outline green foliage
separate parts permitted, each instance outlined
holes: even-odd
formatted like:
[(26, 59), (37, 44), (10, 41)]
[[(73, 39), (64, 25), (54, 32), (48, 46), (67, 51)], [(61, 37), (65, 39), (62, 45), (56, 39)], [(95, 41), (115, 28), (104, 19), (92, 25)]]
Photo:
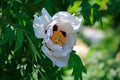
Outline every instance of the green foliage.
[(75, 54), (75, 51), (72, 51), (71, 55), (70, 53), (70, 59), (68, 63), (68, 65), (69, 63), (68, 68), (73, 69), (72, 75), (74, 76), (74, 80), (79, 80), (79, 79), (83, 80), (82, 77), (82, 72), (86, 73), (86, 70), (83, 64), (82, 63), (82, 62), (79, 56)]
[[(120, 63), (120, 58), (118, 57), (117, 59), (116, 55), (116, 51), (118, 51), (117, 53), (119, 54), (119, 38), (120, 34), (117, 34), (116, 34), (116, 31), (110, 29), (106, 30), (105, 31), (106, 36), (100, 41), (97, 43), (95, 43), (91, 44), (90, 50), (87, 55), (87, 60), (85, 61), (87, 70), (87, 74), (88, 72), (87, 77), (85, 74), (83, 78), (86, 80), (99, 80), (97, 79), (102, 80), (119, 80), (120, 78), (120, 70), (119, 65), (120, 67), (119, 61)], [(117, 35), (115, 36), (114, 36), (115, 34)]]
[[(36, 39), (34, 35), (32, 20), (33, 22), (33, 16), (35, 12), (40, 12), (41, 8), (45, 7), (51, 15), (52, 15), (57, 12), (62, 10), (66, 10), (69, 4), (73, 4), (74, 0), (64, 1), (66, 0), (57, 0), (59, 1), (53, 0), (55, 1), (49, 0), (35, 0), (37, 1), (30, 0), (32, 1), (26, 0), (11, 0), (5, 1), (7, 0), (2, 0), (0, 4), (0, 80), (17, 80), (15, 79), (22, 80), (63, 80), (63, 77), (61, 76), (65, 76), (65, 69), (59, 68), (55, 66), (53, 66), (53, 64), (44, 54), (41, 50), (42, 43), (42, 39)], [(80, 73), (81, 76), (82, 78), (82, 73)], [(80, 65), (79, 69), (81, 67)], [(79, 74), (74, 74), (77, 75)]]
[[(37, 39), (34, 34), (32, 20), (33, 22), (33, 16), (36, 12), (39, 13), (44, 6), (52, 16), (53, 15), (57, 12), (60, 11), (66, 11), (68, 8), (68, 6), (71, 6), (69, 10), (68, 11), (79, 16), (83, 16), (84, 24), (85, 25), (93, 25), (97, 22), (99, 22), (103, 25), (103, 29), (105, 29), (105, 25), (107, 25), (107, 28), (112, 27), (116, 32), (116, 34), (120, 33), (120, 27), (119, 29), (120, 24), (119, 19), (120, 17), (119, 12), (120, 14), (120, 9), (119, 4), (120, 6), (120, 1), (118, 0), (108, 0), (110, 1), (102, 0), (78, 0), (29, 0), (1, 0), (0, 5), (0, 80), (64, 80), (64, 76), (67, 76), (66, 73), (67, 68), (59, 68), (55, 66), (53, 66), (53, 64), (44, 54), (41, 49), (42, 43), (42, 39)], [(90, 74), (86, 70), (80, 58), (76, 55), (74, 51), (73, 50), (70, 54), (70, 58), (68, 66), (69, 70), (73, 70), (72, 75), (74, 78), (76, 80), (82, 79), (82, 73), (86, 73)], [(118, 50), (116, 45), (112, 45), (112, 37), (111, 39), (103, 40), (106, 42), (104, 43), (99, 43), (102, 44), (109, 44), (105, 46), (104, 45), (99, 48), (96, 45), (95, 50), (102, 49), (104, 48), (104, 52), (107, 48), (108, 53), (112, 52), (110, 56), (116, 55), (115, 50), (119, 51), (119, 47), (118, 46)], [(109, 19), (111, 18), (111, 22), (110, 19), (107, 24), (103, 23), (102, 22), (102, 18), (105, 17)], [(116, 64), (119, 66), (117, 61), (112, 60), (114, 62), (110, 65), (114, 65), (113, 67), (116, 68)], [(102, 79), (106, 77), (106, 74), (101, 77), (98, 79)], [(105, 56), (102, 64), (103, 62), (112, 57), (105, 58)], [(111, 45), (115, 47), (116, 49), (112, 51), (113, 47), (112, 48)], [(105, 10), (104, 6), (108, 6)], [(106, 63), (104, 67), (107, 65), (107, 61), (104, 63)], [(114, 44), (119, 44), (119, 42), (115, 43), (113, 43)], [(109, 72), (109, 69), (107, 69), (106, 72)], [(119, 74), (119, 70), (115, 69), (118, 70), (117, 76)], [(79, 37), (84, 40), (85, 38)], [(119, 77), (115, 78), (113, 79), (118, 79)], [(108, 74), (107, 74), (108, 77), (110, 75)], [(110, 14), (113, 13), (114, 11), (114, 14)], [(78, 9), (76, 10), (73, 9)]]
[(9, 45), (10, 47), (15, 39), (15, 34), (13, 30), (9, 27), (8, 27), (2, 37), (0, 41), (0, 45), (2, 45), (6, 43), (7, 42), (9, 42)]
[(100, 9), (99, 11), (100, 5), (96, 3), (91, 5), (87, 0), (83, 0), (80, 6), (81, 6), (81, 13), (85, 20), (84, 23), (86, 25), (94, 25), (96, 21), (100, 21), (102, 25), (102, 22), (100, 14)]
[(19, 31), (18, 30), (16, 36), (17, 34), (17, 39), (14, 52), (16, 52), (21, 46), (22, 48), (23, 38), (24, 40), (23, 32)]
[[(93, 7), (93, 24), (97, 21), (98, 21), (102, 22), (99, 10), (100, 6), (97, 4), (93, 4), (92, 9)], [(102, 24), (102, 23), (101, 22), (101, 24)]]
[(81, 4), (81, 9), (82, 7), (81, 13), (85, 20), (85, 24), (87, 25), (91, 25), (90, 17), (91, 13), (91, 7), (89, 3), (87, 2), (89, 1), (83, 0), (83, 2)]

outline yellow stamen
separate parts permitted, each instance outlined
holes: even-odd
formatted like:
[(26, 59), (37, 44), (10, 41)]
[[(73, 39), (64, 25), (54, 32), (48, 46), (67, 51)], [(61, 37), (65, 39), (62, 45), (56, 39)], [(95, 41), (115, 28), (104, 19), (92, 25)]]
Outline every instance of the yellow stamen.
[(50, 37), (53, 43), (55, 44), (59, 44), (60, 46), (64, 46), (63, 45), (65, 42), (66, 38), (62, 33), (60, 30), (56, 30), (58, 31), (53, 31), (53, 35)]

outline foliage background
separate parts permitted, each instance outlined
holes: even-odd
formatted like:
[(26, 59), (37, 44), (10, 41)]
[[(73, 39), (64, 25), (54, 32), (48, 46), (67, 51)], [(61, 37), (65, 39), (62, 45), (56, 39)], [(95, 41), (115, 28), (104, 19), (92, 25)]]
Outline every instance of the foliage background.
[[(41, 48), (42, 44), (41, 45), (42, 39), (37, 39), (34, 34), (32, 24), (33, 18), (34, 20), (33, 15), (37, 12), (40, 16), (40, 12), (43, 7), (47, 9), (51, 16), (55, 14), (56, 12), (61, 11), (67, 11), (78, 16), (83, 18), (83, 25), (86, 26), (90, 26), (93, 28), (97, 29), (102, 30), (105, 34), (103, 39), (96, 43), (90, 41), (90, 39), (85, 37), (81, 32), (78, 33), (78, 37), (88, 46), (90, 50), (89, 51), (85, 57), (87, 59), (83, 60), (84, 62), (88, 73), (83, 75), (83, 80), (119, 80), (120, 78), (120, 66), (119, 62), (120, 58), (116, 56), (120, 54), (120, 19), (120, 9), (119, 4), (120, 6), (120, 0), (1, 0), (0, 3), (0, 80), (17, 80), (15, 79), (22, 80), (69, 80), (65, 77), (70, 77), (71, 80), (74, 78), (69, 76), (71, 76), (71, 74), (73, 75), (75, 80), (82, 79), (82, 73), (86, 71), (82, 63), (80, 58), (74, 54), (76, 52), (72, 51), (71, 56), (74, 56), (69, 60), (69, 64), (68, 67), (63, 68), (53, 67), (52, 63), (42, 52), (40, 48)], [(95, 34), (91, 36), (95, 36), (97, 34)], [(70, 75), (66, 74), (70, 72)]]

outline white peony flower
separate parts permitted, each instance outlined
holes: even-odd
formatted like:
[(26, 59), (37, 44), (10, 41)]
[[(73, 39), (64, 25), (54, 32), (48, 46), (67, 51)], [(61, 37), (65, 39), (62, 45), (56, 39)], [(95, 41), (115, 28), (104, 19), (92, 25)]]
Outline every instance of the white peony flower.
[(42, 50), (45, 54), (53, 63), (54, 64), (59, 67), (63, 67), (67, 65), (68, 64), (69, 56), (69, 55), (72, 50), (74, 45), (75, 45), (76, 41), (76, 32), (79, 31), (80, 27), (81, 19), (76, 18), (78, 17), (73, 16), (67, 12), (62, 11), (57, 13), (52, 17), (49, 15), (45, 8), (43, 8), (42, 10), (42, 14), (39, 18), (37, 15), (34, 15), (35, 19), (34, 18), (33, 24), (35, 35), (38, 38), (43, 38), (43, 43)]

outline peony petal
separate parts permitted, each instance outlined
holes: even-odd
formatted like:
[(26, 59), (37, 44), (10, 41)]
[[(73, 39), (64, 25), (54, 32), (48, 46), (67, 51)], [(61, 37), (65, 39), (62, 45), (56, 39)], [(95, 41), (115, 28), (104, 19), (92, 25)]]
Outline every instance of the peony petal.
[(80, 31), (81, 25), (80, 27), (82, 20), (82, 19), (77, 18), (79, 17), (73, 16), (72, 17), (70, 20), (70, 22), (75, 32), (76, 32)]
[(63, 11), (56, 13), (52, 18), (52, 19), (65, 18), (70, 18), (71, 16), (71, 14), (67, 12)]
[(52, 18), (49, 14), (45, 8), (43, 8), (42, 11), (42, 13), (45, 18), (48, 22), (52, 20)]
[(63, 47), (58, 45), (59, 44), (53, 44), (51, 40), (48, 40), (50, 41), (46, 43), (46, 45), (49, 49), (50, 48), (52, 53), (50, 54), (56, 57), (64, 57), (68, 55), (70, 55), (68, 54), (72, 51), (73, 45), (72, 47), (67, 44), (66, 43)]
[(64, 57), (69, 55), (72, 50), (72, 48), (66, 45), (65, 44), (61, 51), (53, 51), (52, 54), (53, 56), (58, 57)]
[(72, 26), (75, 32), (78, 32), (80, 29), (80, 25), (82, 21), (82, 19), (80, 19), (77, 17), (72, 15), (67, 12), (62, 11), (57, 13), (53, 16), (52, 20), (53, 19), (58, 19), (62, 18), (64, 21), (65, 19), (69, 21), (69, 22)]
[(36, 37), (39, 38), (43, 38), (44, 36), (45, 25), (47, 22), (45, 18), (36, 16), (35, 14), (34, 16), (35, 18), (33, 22), (33, 26), (35, 34)]
[(61, 51), (62, 49), (62, 47), (57, 44), (53, 44), (51, 40), (48, 41), (50, 42), (46, 42), (47, 46), (53, 50), (54, 51)]
[(52, 57), (54, 58), (53, 61), (54, 59), (54, 64), (60, 67), (64, 67), (68, 65), (69, 55), (68, 55), (64, 57)]
[(45, 44), (43, 44), (42, 48), (41, 48), (43, 52), (44, 52), (47, 57), (53, 56), (51, 54), (51, 51), (47, 48)]
[(77, 38), (75, 33), (73, 34), (68, 35), (68, 37), (66, 39), (66, 45), (70, 46), (71, 48), (76, 44)]
[[(76, 34), (70, 34), (72, 35), (68, 37), (66, 41), (66, 42), (62, 48), (58, 47), (57, 47), (54, 45), (49, 46), (51, 45), (48, 46), (52, 48), (54, 47), (54, 49), (52, 53), (50, 53), (54, 56), (59, 57), (63, 57), (69, 55), (72, 50), (74, 45), (75, 45), (76, 41)], [(50, 43), (50, 42), (49, 41), (49, 43)]]
[(51, 37), (53, 33), (52, 29), (53, 30), (50, 26), (48, 30), (47, 28), (47, 32), (44, 38), (43, 43), (45, 43), (49, 42), (50, 39), (50, 35)]
[(38, 38), (44, 38), (45, 32), (46, 27), (48, 23), (52, 20), (51, 16), (49, 15), (45, 8), (44, 9), (43, 7), (42, 12), (43, 15), (39, 17), (36, 15), (34, 15), (35, 18), (33, 22), (33, 27), (35, 32), (35, 36)]
[[(51, 55), (52, 54), (54, 56), (58, 57), (62, 57), (67, 55), (71, 52), (74, 45), (75, 45), (76, 39), (76, 35), (73, 31), (73, 29), (71, 25), (67, 22), (63, 20), (61, 21), (60, 19), (60, 22), (56, 20), (55, 20), (49, 24), (50, 26), (48, 29), (46, 36), (43, 42), (44, 43), (46, 43), (47, 47), (49, 47), (52, 51)], [(67, 33), (67, 37), (65, 38), (67, 38), (66, 43), (63, 47), (58, 45), (59, 44), (53, 44), (51, 40), (50, 41), (50, 36), (52, 35), (48, 35), (54, 31), (52, 31), (53, 25), (57, 24), (59, 29), (66, 32)]]
[(68, 35), (72, 33), (74, 33), (73, 27), (71, 25), (67, 20), (63, 19), (64, 20), (59, 20), (57, 24), (59, 29), (65, 32), (66, 32), (67, 36)]
[(62, 67), (67, 66), (69, 57), (69, 55), (68, 55), (64, 57), (56, 57), (50, 54), (52, 53), (44, 44), (42, 47), (42, 50), (45, 54), (53, 63), (54, 64), (59, 67)]
[(73, 28), (68, 19), (64, 19), (58, 18), (59, 19), (55, 19), (51, 22), (50, 22), (48, 26), (49, 26), (50, 29), (50, 26), (53, 30), (53, 26), (56, 24), (57, 25), (59, 30), (66, 32), (68, 34), (74, 33), (74, 32)]

